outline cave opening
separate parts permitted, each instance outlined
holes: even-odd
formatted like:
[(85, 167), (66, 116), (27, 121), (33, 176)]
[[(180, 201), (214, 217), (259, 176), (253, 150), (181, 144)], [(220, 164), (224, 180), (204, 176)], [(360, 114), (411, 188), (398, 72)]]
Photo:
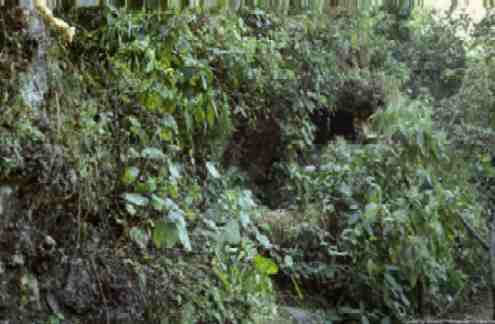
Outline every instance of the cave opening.
[(314, 142), (315, 145), (324, 145), (336, 137), (341, 136), (348, 140), (353, 141), (356, 139), (356, 132), (354, 122), (354, 116), (352, 112), (340, 110), (334, 112), (327, 109), (321, 109), (312, 114), (312, 120), (316, 128)]

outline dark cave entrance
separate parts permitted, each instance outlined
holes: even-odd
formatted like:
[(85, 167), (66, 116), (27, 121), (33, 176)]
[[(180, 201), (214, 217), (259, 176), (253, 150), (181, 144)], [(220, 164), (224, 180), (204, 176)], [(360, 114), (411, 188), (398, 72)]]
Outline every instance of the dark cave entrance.
[(343, 137), (348, 140), (353, 141), (356, 139), (356, 132), (354, 122), (354, 116), (352, 112), (344, 111), (339, 111), (333, 112), (326, 108), (322, 108), (312, 114), (312, 120), (316, 128), (314, 142), (315, 145), (322, 145), (326, 144), (331, 140), (338, 136)]

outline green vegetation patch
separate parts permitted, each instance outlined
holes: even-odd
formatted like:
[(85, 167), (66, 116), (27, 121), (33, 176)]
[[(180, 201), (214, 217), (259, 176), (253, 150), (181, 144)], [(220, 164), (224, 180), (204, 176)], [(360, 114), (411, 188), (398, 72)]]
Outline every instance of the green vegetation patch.
[[(463, 44), (455, 35), (456, 24), (444, 32), (441, 23), (427, 19), (420, 25), (406, 25), (409, 38), (396, 37), (396, 24), (385, 24), (394, 17), (382, 12), (328, 19), (320, 16), (282, 17), (256, 10), (229, 16), (215, 16), (197, 9), (178, 15), (150, 12), (129, 12), (107, 8), (100, 10), (75, 10), (67, 19), (81, 31), (68, 48), (53, 42), (47, 48), (47, 93), (37, 109), (18, 98), (14, 72), (27, 68), (37, 48), (23, 38), (25, 34), (2, 33), (2, 56), (14, 65), (0, 71), (11, 87), (3, 87), (0, 138), (0, 183), (14, 187), (21, 211), (16, 221), (29, 225), (25, 233), (36, 233), (37, 240), (23, 244), (20, 253), (15, 243), (4, 241), (6, 254), (24, 253), (30, 258), (24, 266), (40, 280), (42, 287), (50, 287), (49, 273), (65, 276), (56, 286), (64, 292), (58, 297), (63, 314), (93, 318), (115, 315), (118, 305), (125, 305), (129, 318), (189, 323), (262, 323), (274, 319), (285, 292), (293, 290), (296, 302), (308, 296), (315, 306), (326, 307), (328, 320), (390, 323), (422, 311), (424, 306), (437, 310), (464, 288), (483, 258), (462, 225), (465, 221), (482, 230), (484, 211), (475, 176), (490, 169), (485, 151), (476, 165), (479, 149), (471, 160), (477, 169), (460, 159), (462, 146), (448, 140), (460, 138), (445, 116), (472, 116), (463, 107), (492, 107), (491, 75), (476, 72), (494, 70), (488, 45), (472, 60), (467, 60)], [(60, 246), (59, 252), (47, 255), (44, 243), (48, 236)], [(452, 42), (454, 54), (443, 62), (440, 53)], [(72, 286), (83, 290), (86, 300), (71, 297)], [(1, 15), (0, 24), (12, 26), (11, 16)], [(483, 115), (477, 122), (493, 120), (489, 108)], [(85, 278), (94, 278), (91, 290), (85, 286)], [(491, 125), (477, 124), (489, 133)], [(262, 205), (283, 209), (274, 212)]]

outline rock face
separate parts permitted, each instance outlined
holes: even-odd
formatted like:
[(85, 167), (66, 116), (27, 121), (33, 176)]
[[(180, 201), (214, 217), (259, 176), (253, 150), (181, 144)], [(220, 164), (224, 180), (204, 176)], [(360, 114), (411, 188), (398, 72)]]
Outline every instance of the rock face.
[(25, 104), (36, 110), (43, 103), (44, 97), (48, 90), (48, 72), (46, 54), (48, 47), (48, 35), (44, 24), (40, 16), (36, 14), (32, 6), (28, 6), (25, 10), (27, 14), (25, 21), (26, 31), (29, 36), (37, 45), (30, 65), (26, 72), (22, 73), (20, 77), (20, 95)]
[[(76, 191), (79, 182), (75, 172), (63, 157), (63, 147), (50, 143), (41, 144), (28, 138), (17, 141), (2, 135), (8, 134), (9, 126), (19, 118), (41, 120), (43, 116), (51, 80), (58, 75), (51, 74), (50, 63), (54, 59), (49, 57), (48, 51), (52, 44), (42, 19), (28, 2), (23, 2), (26, 7), (0, 8), (0, 26), (14, 37), (8, 39), (0, 37), (0, 113), (3, 126), (0, 141), (0, 323), (28, 323), (44, 321), (50, 314), (61, 313), (68, 319), (92, 311), (93, 318), (101, 318), (99, 307), (104, 299), (103, 294), (113, 293), (114, 277), (102, 279), (98, 290), (96, 277), (107, 264), (93, 265), (84, 249), (77, 250), (74, 240), (79, 229), (75, 224), (75, 218), (67, 212), (76, 209), (68, 202)], [(140, 305), (131, 297), (135, 295), (131, 288), (123, 287), (118, 293), (129, 297), (131, 303)], [(128, 272), (122, 271), (118, 281), (132, 282)], [(124, 308), (130, 308), (128, 304), (122, 303)], [(123, 266), (119, 263), (119, 269), (124, 270)], [(70, 205), (63, 209), (62, 204)], [(49, 197), (56, 197), (52, 202)]]
[(65, 306), (69, 308), (77, 314), (83, 314), (88, 312), (92, 306), (96, 306), (98, 304), (96, 283), (92, 280), (88, 265), (81, 259), (74, 259), (70, 264), (69, 271), (64, 288), (59, 293), (60, 299)]

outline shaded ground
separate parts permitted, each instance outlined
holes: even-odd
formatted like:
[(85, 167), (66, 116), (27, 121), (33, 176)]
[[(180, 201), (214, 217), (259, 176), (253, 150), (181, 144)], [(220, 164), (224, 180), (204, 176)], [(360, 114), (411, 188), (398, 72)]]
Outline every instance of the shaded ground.
[(473, 323), (479, 321), (491, 321), (491, 312), (492, 308), (491, 297), (489, 291), (481, 291), (476, 295), (472, 296), (472, 298), (468, 302), (461, 304), (456, 304), (452, 306), (445, 310), (445, 314), (438, 314), (438, 316), (428, 316), (423, 319), (426, 321), (437, 321), (440, 319), (444, 320), (461, 321), (466, 321), (466, 323), (471, 323), (468, 321), (473, 321)]
[[(436, 314), (439, 316), (428, 316), (423, 319), (426, 324), (429, 321), (436, 323), (440, 321), (445, 321), (445, 323), (462, 321), (466, 323), (477, 323), (480, 321), (491, 321), (491, 311), (492, 307), (491, 298), (489, 291), (480, 291), (477, 295), (473, 296), (469, 303), (459, 304), (453, 305), (447, 309), (445, 309), (445, 314)], [(281, 306), (279, 312), (279, 318), (274, 320), (272, 323), (299, 324), (320, 324), (327, 323), (322, 317), (313, 311), (291, 306)], [(415, 322), (421, 319), (416, 319)]]
[(492, 307), (491, 298), (489, 291), (482, 291), (477, 295), (473, 296), (469, 303), (467, 303), (453, 307), (448, 314), (447, 314), (442, 318), (446, 318), (460, 320), (491, 320), (491, 311)]

